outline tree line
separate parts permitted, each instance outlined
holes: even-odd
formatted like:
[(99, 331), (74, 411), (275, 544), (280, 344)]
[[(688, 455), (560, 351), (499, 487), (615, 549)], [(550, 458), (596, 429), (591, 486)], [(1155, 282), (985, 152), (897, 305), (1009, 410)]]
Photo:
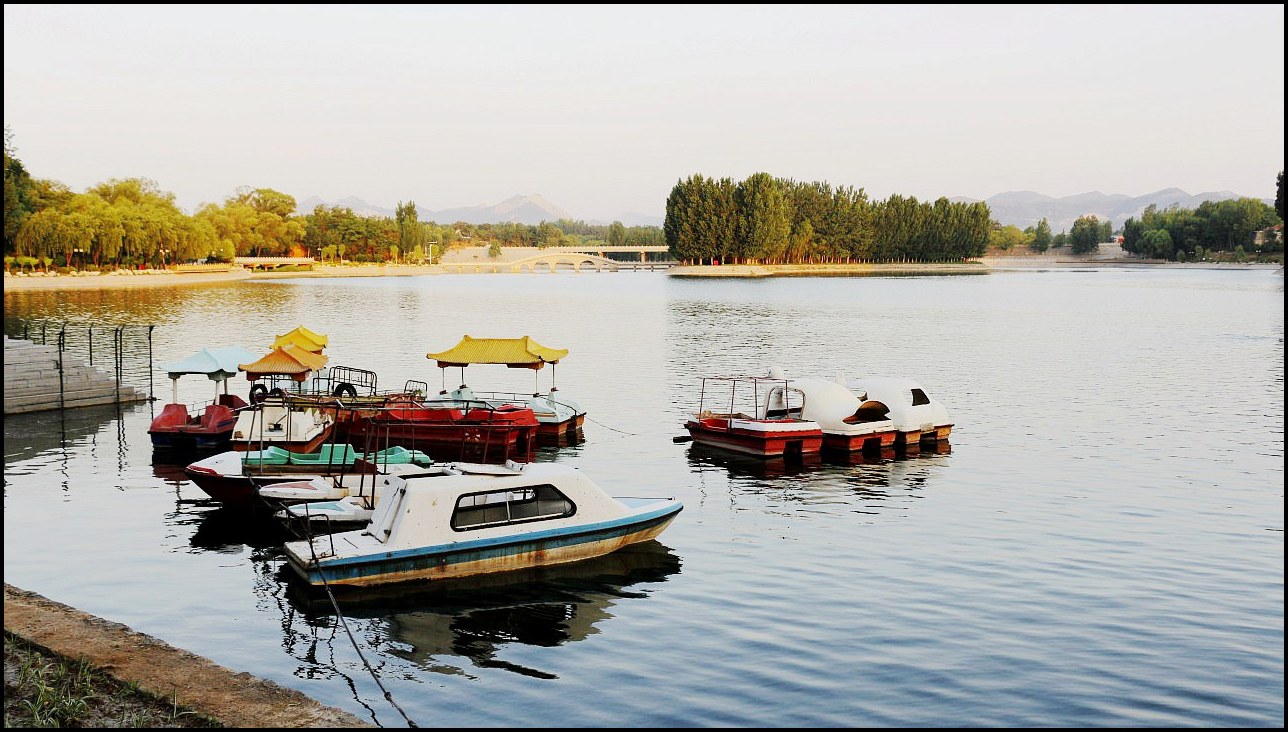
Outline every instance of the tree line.
[(12, 151), (10, 130), (6, 126), (4, 154), (4, 251), (6, 266), (101, 269), (167, 266), (176, 263), (229, 263), (236, 257), (292, 256), (366, 263), (400, 262), (435, 263), (446, 248), (461, 244), (480, 246), (663, 246), (664, 240), (660, 227), (628, 227), (619, 222), (601, 226), (565, 219), (533, 225), (518, 223), (472, 224), (464, 221), (444, 224), (420, 221), (415, 202), (398, 202), (394, 218), (361, 216), (346, 207), (317, 206), (311, 213), (296, 215), (297, 202), (292, 196), (267, 188), (242, 187), (220, 204), (206, 204), (190, 216), (178, 209), (174, 196), (146, 178), (113, 179), (76, 194), (61, 183), (32, 177)]
[[(875, 202), (860, 188), (776, 178), (762, 171), (740, 182), (697, 175), (678, 181), (668, 196), (663, 227), (600, 225), (565, 219), (533, 225), (518, 223), (477, 224), (421, 222), (414, 202), (399, 202), (394, 217), (362, 216), (345, 207), (320, 206), (300, 216), (294, 197), (268, 188), (242, 187), (219, 204), (204, 204), (193, 216), (181, 212), (172, 195), (145, 178), (112, 179), (76, 194), (59, 182), (32, 177), (13, 153), (11, 132), (6, 125), (4, 143), (4, 251), (6, 266), (57, 266), (95, 269), (153, 266), (187, 262), (231, 262), (236, 257), (300, 256), (332, 261), (434, 263), (447, 248), (464, 244), (488, 247), (495, 257), (502, 247), (607, 246), (668, 246), (672, 258), (687, 263), (834, 263), (900, 261), (956, 261), (983, 256), (987, 250), (1026, 246), (1038, 251), (1067, 245), (1075, 253), (1088, 253), (1112, 238), (1113, 224), (1091, 215), (1078, 218), (1069, 232), (1052, 235), (1046, 219), (1024, 230), (996, 223), (984, 202), (923, 201), (897, 194)], [(1195, 210), (1149, 207), (1138, 220), (1129, 218), (1122, 229), (1124, 250), (1148, 257), (1187, 260), (1228, 252), (1238, 257), (1251, 252), (1282, 255), (1282, 238), (1257, 234), (1282, 221), (1282, 170), (1274, 209), (1253, 198), (1203, 203)]]
[[(1246, 197), (1222, 201), (1206, 201), (1193, 210), (1174, 205), (1160, 210), (1156, 205), (1147, 206), (1140, 218), (1128, 217), (1121, 230), (1121, 244), (1124, 251), (1148, 258), (1182, 261), (1217, 259), (1232, 259), (1242, 261), (1251, 256), (1283, 259), (1282, 225), (1284, 216), (1283, 171), (1279, 171), (1276, 182), (1276, 199), (1273, 207), (1258, 199)], [(1112, 222), (1100, 220), (1095, 214), (1077, 218), (1069, 232), (1053, 235), (1046, 219), (1042, 219), (1036, 226), (1021, 230), (1013, 225), (995, 227), (990, 236), (989, 248), (1005, 250), (1026, 246), (1039, 253), (1054, 247), (1068, 246), (1073, 254), (1085, 254), (1096, 250), (1101, 242), (1109, 242), (1115, 238)]]
[(827, 182), (805, 182), (776, 178), (762, 171), (740, 182), (695, 175), (677, 182), (667, 198), (663, 232), (673, 258), (686, 263), (755, 263), (776, 264), (902, 261), (956, 261), (984, 255), (994, 225), (985, 203), (954, 203), (943, 197), (931, 203), (895, 194), (882, 201), (871, 201), (863, 190), (847, 186), (833, 187)]
[(1145, 257), (1178, 261), (1189, 261), (1218, 258), (1228, 254), (1241, 261), (1252, 255), (1283, 255), (1282, 228), (1277, 235), (1267, 233), (1268, 228), (1282, 223), (1282, 214), (1258, 199), (1242, 198), (1233, 200), (1204, 202), (1192, 210), (1173, 206), (1161, 210), (1154, 206), (1147, 207), (1139, 219), (1128, 218), (1123, 227), (1123, 250)]

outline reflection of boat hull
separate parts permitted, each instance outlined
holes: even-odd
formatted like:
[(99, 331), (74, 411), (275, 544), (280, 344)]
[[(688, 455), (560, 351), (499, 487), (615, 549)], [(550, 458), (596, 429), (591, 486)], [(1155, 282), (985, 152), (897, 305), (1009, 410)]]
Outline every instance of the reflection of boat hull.
[(686, 421), (686, 427), (695, 443), (760, 457), (789, 457), (819, 453), (823, 444), (824, 434), (816, 423), (793, 420), (771, 420), (741, 419), (725, 417), (704, 417)]

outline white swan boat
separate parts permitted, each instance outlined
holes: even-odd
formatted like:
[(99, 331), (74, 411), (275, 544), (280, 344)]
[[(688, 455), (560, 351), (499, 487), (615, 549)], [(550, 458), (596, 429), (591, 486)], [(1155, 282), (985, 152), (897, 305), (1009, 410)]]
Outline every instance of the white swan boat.
[[(825, 450), (853, 452), (895, 447), (908, 451), (917, 451), (923, 443), (932, 444), (948, 440), (953, 424), (944, 405), (929, 396), (917, 382), (907, 378), (877, 377), (846, 380), (842, 376), (834, 380), (806, 377), (790, 379), (785, 382), (799, 394), (789, 410), (778, 389), (770, 394), (769, 414), (784, 414), (817, 421), (823, 429)], [(781, 369), (774, 368), (770, 374), (783, 377)]]

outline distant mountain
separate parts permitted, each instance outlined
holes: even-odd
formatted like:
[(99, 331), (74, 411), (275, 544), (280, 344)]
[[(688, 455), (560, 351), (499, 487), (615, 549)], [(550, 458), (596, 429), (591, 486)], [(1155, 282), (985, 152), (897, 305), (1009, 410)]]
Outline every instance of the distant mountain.
[[(462, 222), (474, 224), (521, 223), (532, 225), (563, 219), (572, 219), (571, 215), (539, 195), (517, 195), (491, 206), (477, 206), (437, 210), (417, 208), (418, 220), (443, 224)], [(319, 205), (348, 208), (359, 216), (394, 217), (397, 211), (372, 205), (356, 197), (349, 197), (333, 202), (327, 202), (317, 196), (311, 196), (297, 204), (297, 213), (310, 213)]]
[[(500, 203), (490, 206), (480, 206), (435, 210), (417, 208), (419, 221), (442, 224), (465, 222), (473, 224), (512, 222), (533, 225), (565, 219), (582, 221), (538, 194), (516, 195)], [(360, 216), (394, 218), (396, 210), (372, 205), (353, 196), (331, 202), (314, 195), (297, 202), (296, 212), (301, 215), (310, 213), (319, 205), (348, 208)], [(591, 225), (608, 225), (618, 220), (626, 226), (645, 226), (662, 227), (663, 217), (633, 212), (625, 212), (610, 221), (586, 220)]]
[[(1068, 232), (1078, 217), (1090, 214), (1109, 221), (1118, 229), (1130, 218), (1139, 218), (1147, 206), (1154, 205), (1161, 210), (1173, 205), (1192, 210), (1205, 201), (1231, 200), (1244, 197), (1230, 191), (1210, 192), (1191, 195), (1176, 187), (1141, 196), (1092, 192), (1057, 198), (1031, 191), (1004, 192), (985, 199), (994, 219), (1003, 225), (1014, 225), (1024, 230), (1046, 217), (1053, 233)], [(564, 219), (582, 220), (537, 194), (513, 196), (495, 205), (432, 210), (418, 208), (418, 217), (421, 221), (445, 224), (460, 222), (475, 224), (512, 222), (532, 225)], [(360, 216), (395, 217), (395, 209), (375, 206), (355, 197), (348, 197), (330, 203), (316, 196), (311, 196), (297, 203), (297, 214), (311, 213), (317, 205), (348, 208)], [(628, 226), (663, 226), (663, 217), (626, 211), (614, 219)], [(590, 225), (609, 225), (613, 220), (585, 220)], [(978, 202), (976, 198), (955, 197), (953, 202)], [(1269, 205), (1274, 205), (1271, 199), (1260, 199)]]
[[(985, 200), (995, 220), (1004, 225), (1014, 225), (1021, 229), (1036, 225), (1041, 219), (1046, 218), (1053, 233), (1068, 232), (1078, 217), (1093, 214), (1102, 220), (1110, 220), (1116, 230), (1130, 218), (1140, 218), (1146, 207), (1154, 205), (1161, 210), (1174, 205), (1191, 210), (1206, 201), (1222, 201), (1245, 197), (1229, 191), (1210, 192), (1191, 195), (1177, 188), (1170, 188), (1134, 198), (1123, 194), (1108, 194), (1092, 192), (1057, 198), (1030, 191), (1000, 193)], [(960, 197), (951, 199), (956, 202), (975, 202), (979, 200)], [(1273, 205), (1273, 200), (1261, 199), (1269, 205)]]

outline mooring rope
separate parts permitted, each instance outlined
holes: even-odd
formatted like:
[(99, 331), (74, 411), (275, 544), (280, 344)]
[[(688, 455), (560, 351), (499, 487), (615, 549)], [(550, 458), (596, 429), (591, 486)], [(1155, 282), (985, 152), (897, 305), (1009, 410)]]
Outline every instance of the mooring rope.
[[(337, 601), (324, 574), (319, 566), (319, 576), (338, 618), (363, 665), (381, 690), (385, 699), (397, 710), (411, 729), (419, 727), (396, 702), (389, 691), (385, 688), (378, 675), (364, 656), (338, 605)], [(313, 564), (317, 567), (318, 560), (312, 538), (308, 538)]]
[(615, 432), (626, 435), (632, 436), (636, 436), (639, 434), (616, 429), (608, 426), (591, 418), (587, 414), (586, 420), (594, 423), (600, 426)]

